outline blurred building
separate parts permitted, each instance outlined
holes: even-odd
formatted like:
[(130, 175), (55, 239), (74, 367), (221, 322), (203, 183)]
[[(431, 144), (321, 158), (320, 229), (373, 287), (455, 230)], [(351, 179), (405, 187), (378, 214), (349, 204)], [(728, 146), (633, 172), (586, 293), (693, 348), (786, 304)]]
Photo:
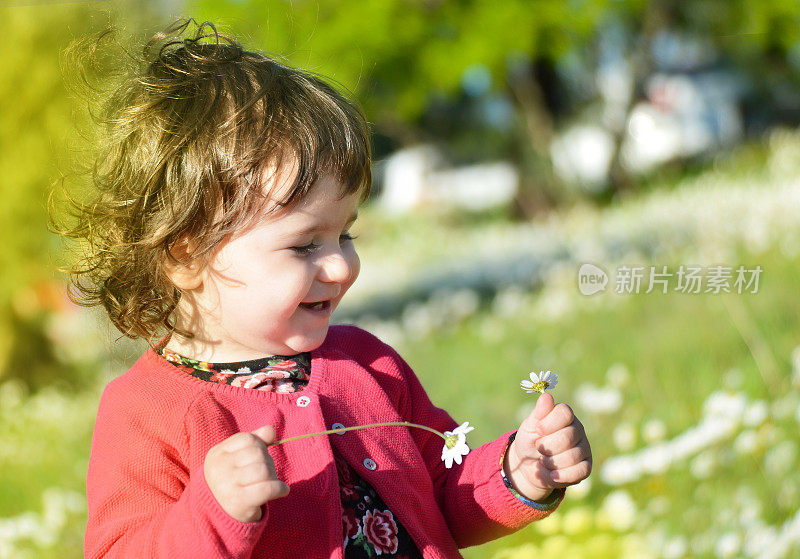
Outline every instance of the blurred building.
[(376, 182), (381, 183), (376, 203), (388, 214), (399, 214), (408, 212), (420, 207), (436, 205), (475, 211), (509, 204), (518, 189), (519, 174), (513, 164), (503, 161), (496, 161), (457, 167), (449, 167), (440, 151), (434, 145), (424, 144), (397, 151), (384, 160), (381, 166), (376, 168)]

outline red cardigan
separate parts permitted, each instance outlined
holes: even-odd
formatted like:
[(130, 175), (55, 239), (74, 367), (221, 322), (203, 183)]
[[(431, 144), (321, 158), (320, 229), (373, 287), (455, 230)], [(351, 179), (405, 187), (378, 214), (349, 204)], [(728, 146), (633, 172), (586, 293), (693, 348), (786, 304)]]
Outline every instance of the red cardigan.
[(88, 521), (84, 541), (86, 558), (200, 558), (343, 557), (342, 512), (332, 445), (378, 492), (412, 537), (426, 559), (460, 557), (459, 548), (481, 544), (513, 532), (552, 513), (527, 506), (511, 494), (502, 480), (502, 463), (510, 432), (473, 450), (449, 470), (441, 459), (443, 439), (427, 430), (400, 426), (385, 426), (306, 438), (269, 447), (279, 478), (291, 486), (289, 495), (264, 504), (261, 521), (246, 523), (234, 519), (223, 510), (204, 481), (203, 464), (208, 449), (234, 434), (269, 424), (276, 428), (278, 439), (329, 429), (337, 422), (346, 427), (378, 422), (407, 421), (426, 425), (443, 432), (459, 425), (446, 411), (433, 405), (410, 366), (389, 346), (356, 325), (332, 325), (323, 344), (311, 352), (311, 374), (308, 386), (299, 393), (282, 394), (206, 382), (181, 371), (149, 349), (125, 374), (111, 381), (101, 394), (87, 475)]

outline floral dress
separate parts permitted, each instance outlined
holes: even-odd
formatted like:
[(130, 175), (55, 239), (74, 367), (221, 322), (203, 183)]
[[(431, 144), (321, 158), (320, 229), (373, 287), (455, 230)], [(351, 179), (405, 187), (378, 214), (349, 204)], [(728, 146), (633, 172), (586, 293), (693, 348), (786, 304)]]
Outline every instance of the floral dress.
[[(398, 558), (423, 558), (415, 543), (401, 523), (392, 513), (378, 494), (332, 447), (338, 474), (343, 514), (343, 541), (345, 558), (391, 557)], [(282, 393), (290, 393), (303, 390), (308, 383), (310, 374), (310, 353), (306, 352), (291, 356), (272, 356), (249, 361), (230, 363), (212, 363), (186, 358), (162, 346), (155, 348), (157, 353), (185, 372), (202, 380), (252, 389)]]

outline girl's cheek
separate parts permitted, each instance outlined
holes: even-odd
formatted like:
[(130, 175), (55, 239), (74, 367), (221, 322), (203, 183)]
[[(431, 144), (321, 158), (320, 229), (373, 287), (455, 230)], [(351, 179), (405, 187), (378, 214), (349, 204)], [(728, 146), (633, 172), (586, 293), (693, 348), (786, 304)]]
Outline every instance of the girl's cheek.
[(356, 280), (360, 272), (360, 259), (357, 254), (354, 248), (350, 248), (348, 255), (348, 260), (350, 267), (350, 278), (348, 282), (348, 287), (353, 284)]

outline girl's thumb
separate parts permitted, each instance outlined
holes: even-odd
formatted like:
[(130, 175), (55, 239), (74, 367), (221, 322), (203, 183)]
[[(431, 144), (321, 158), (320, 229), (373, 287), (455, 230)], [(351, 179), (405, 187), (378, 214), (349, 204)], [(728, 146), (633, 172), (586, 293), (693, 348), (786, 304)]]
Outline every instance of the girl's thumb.
[(261, 427), (251, 432), (255, 435), (265, 443), (269, 445), (276, 441), (276, 431), (274, 427), (270, 425), (266, 425)]
[(554, 398), (548, 392), (543, 392), (538, 398), (535, 406), (533, 412), (535, 419), (540, 420), (549, 414), (555, 406)]

